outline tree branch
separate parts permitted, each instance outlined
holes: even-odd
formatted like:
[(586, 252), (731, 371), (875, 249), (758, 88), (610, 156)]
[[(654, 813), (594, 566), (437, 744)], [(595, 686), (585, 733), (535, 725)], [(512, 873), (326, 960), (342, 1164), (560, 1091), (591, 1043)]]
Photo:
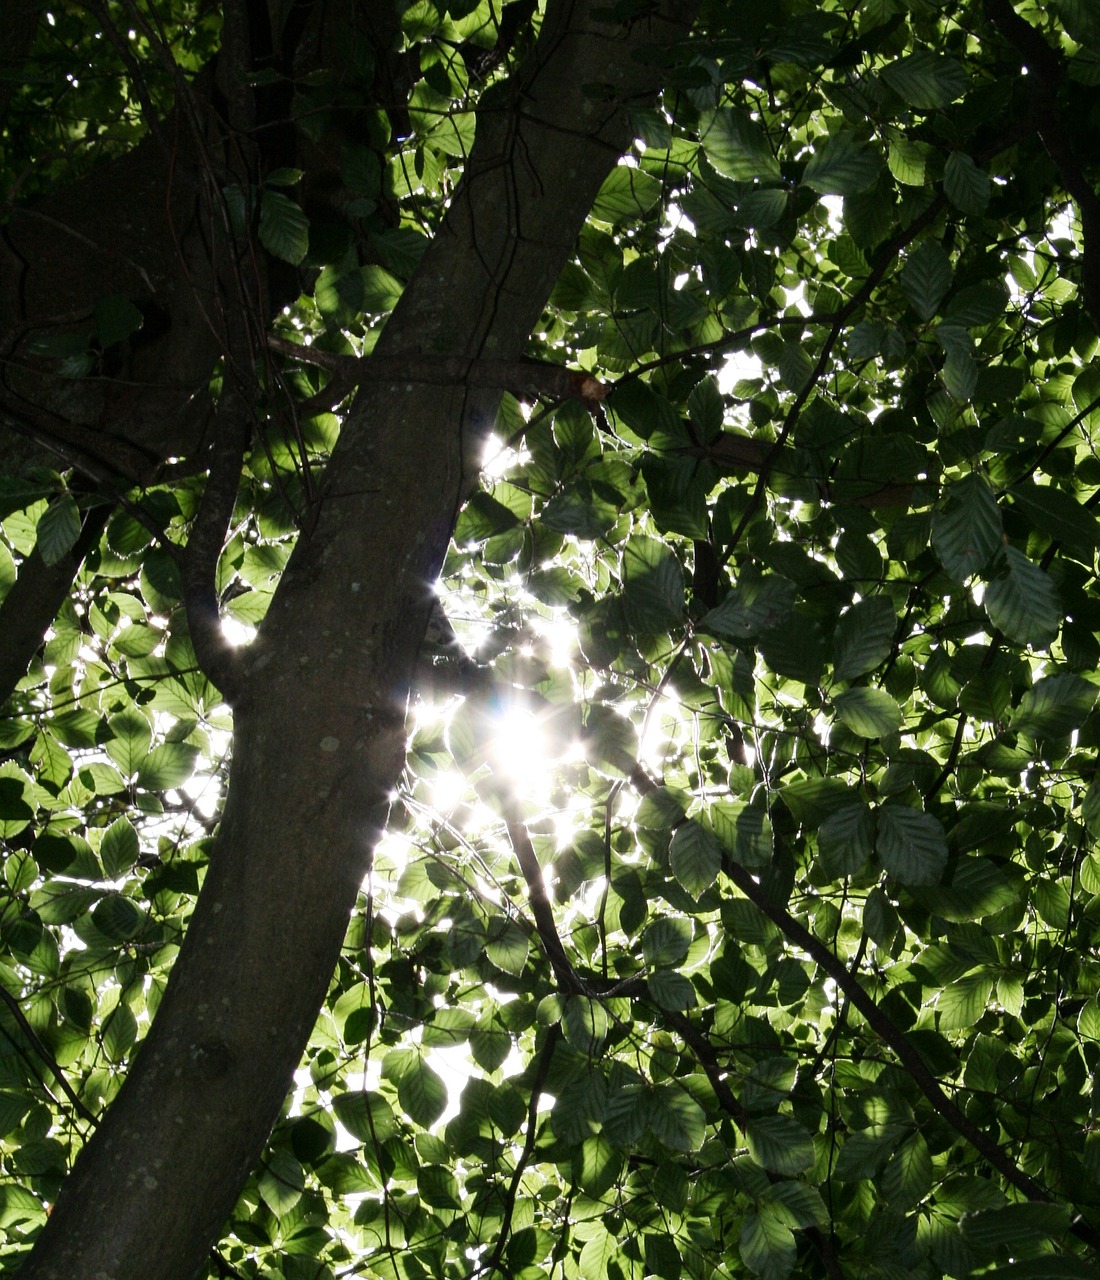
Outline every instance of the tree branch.
[(86, 510), (79, 536), (70, 551), (54, 564), (46, 564), (37, 547), (20, 563), (16, 580), (0, 604), (0, 703), (6, 702), (26, 673), (71, 590), (73, 581), (89, 551), (97, 545), (113, 509), (109, 502)]
[(514, 813), (514, 805), (505, 797), (507, 833), (527, 887), (529, 901), (539, 939), (550, 963), (560, 989), (567, 994), (589, 994), (587, 985), (577, 973), (569, 960), (557, 930), (552, 908), (538, 860), (525, 825)]
[(534, 1151), (538, 1130), (538, 1106), (548, 1075), (554, 1052), (563, 1031), (559, 1022), (550, 1028), (540, 1053), (535, 1073), (531, 1083), (531, 1092), (528, 1107), (524, 1146), (516, 1162), (512, 1177), (504, 1196), (504, 1209), (501, 1222), (492, 1251), (485, 1261), (477, 1266), (473, 1275), (491, 1274), (499, 1265), (510, 1236), (511, 1224), (520, 1183)]
[(242, 393), (229, 384), (223, 390), (213, 424), (214, 435), (210, 471), (197, 514), (193, 522), (181, 560), (181, 580), (190, 637), (201, 668), (217, 686), (231, 706), (243, 693), (243, 673), (239, 657), (221, 631), (220, 605), (216, 589), (217, 567), (237, 498), (244, 457), (249, 441), (251, 420)]
[(1070, 139), (1070, 134), (1059, 116), (1057, 96), (1066, 78), (1064, 59), (1029, 22), (1021, 17), (1007, 0), (985, 0), (986, 13), (992, 23), (1017, 53), (1028, 74), (1022, 82), (1027, 88), (1039, 138), (1057, 169), (1063, 185), (1078, 207), (1082, 230), (1082, 293), (1085, 306), (1096, 328), (1100, 332), (1100, 197), (1084, 173)]
[[(752, 903), (772, 920), (788, 940), (806, 952), (830, 976), (871, 1028), (893, 1052), (914, 1082), (941, 1117), (1011, 1184), (1032, 1201), (1047, 1202), (1054, 1200), (1052, 1194), (1022, 1170), (991, 1137), (975, 1125), (946, 1093), (919, 1053), (901, 1030), (868, 993), (856, 975), (813, 934), (783, 907), (771, 899), (747, 870), (728, 856), (723, 858), (723, 871)], [(1094, 1248), (1100, 1248), (1100, 1232), (1078, 1218), (1069, 1229), (1080, 1239)]]
[(306, 416), (332, 408), (360, 386), (369, 383), (410, 383), (434, 386), (451, 386), (458, 382), (473, 386), (510, 391), (519, 396), (541, 397), (556, 401), (578, 399), (587, 404), (599, 402), (606, 398), (609, 389), (591, 374), (531, 359), (501, 359), (416, 356), (389, 357), (372, 355), (355, 358), (270, 336), (267, 341), (270, 349), (286, 357), (330, 371), (334, 375), (329, 384), (297, 407), (299, 415)]
[(98, 1123), (98, 1118), (77, 1095), (53, 1056), (43, 1043), (27, 1019), (18, 1001), (4, 986), (0, 983), (0, 998), (7, 1007), (34, 1051), (47, 1067), (78, 1116), (93, 1126)]
[(794, 451), (782, 445), (777, 448), (769, 442), (727, 432), (708, 444), (681, 446), (667, 452), (677, 455), (693, 457), (709, 461), (723, 472), (744, 470), (757, 474), (778, 474), (806, 478), (817, 484), (821, 501), (830, 503), (875, 508), (909, 505), (919, 482), (899, 481), (882, 484), (868, 492), (860, 492), (876, 482), (848, 479), (836, 481), (812, 481), (796, 463)]

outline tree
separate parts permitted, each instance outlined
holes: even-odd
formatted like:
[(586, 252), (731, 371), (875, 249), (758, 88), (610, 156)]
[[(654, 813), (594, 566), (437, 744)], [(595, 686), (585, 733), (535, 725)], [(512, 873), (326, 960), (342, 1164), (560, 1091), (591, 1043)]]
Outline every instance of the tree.
[[(0, 818), (5, 890), (0, 918), (0, 1210), (6, 1267), (28, 1277), (259, 1275), (678, 1277), (816, 1275), (1094, 1277), (1100, 1220), (1092, 1081), (1100, 1061), (1100, 973), (1091, 950), (1100, 891), (1096, 573), (1098, 271), (1095, 142), (1100, 29), (1089, 6), (956, 3), (474, 3), (234, 5), (104, 2), (59, 12), (5, 5), (2, 427), (8, 432), (0, 543)], [(450, 1089), (441, 1073), (453, 1049), (467, 1064)]]

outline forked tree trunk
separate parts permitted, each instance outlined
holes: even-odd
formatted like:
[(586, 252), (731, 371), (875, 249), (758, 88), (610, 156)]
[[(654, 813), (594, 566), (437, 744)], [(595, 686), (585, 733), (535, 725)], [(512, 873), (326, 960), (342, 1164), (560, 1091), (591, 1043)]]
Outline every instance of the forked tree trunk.
[[(24, 1270), (26, 1280), (187, 1280), (201, 1270), (284, 1101), (335, 965), (353, 905), (403, 763), (405, 695), (463, 486), (495, 406), (495, 394), (407, 381), (372, 385), (357, 399), (325, 477), (311, 526), (298, 543), (248, 661), (248, 688), (237, 714), (228, 802), (205, 885), (156, 1019), (119, 1096), (75, 1168)], [(695, 6), (669, 3), (631, 27), (606, 22), (604, 5), (555, 0), (549, 7), (536, 48), (507, 96), (480, 110), (476, 144), (449, 214), (383, 333), (377, 355), (516, 359), (522, 351), (601, 184), (630, 140), (628, 106), (650, 100), (659, 86), (654, 61), (634, 57), (644, 45), (667, 46), (685, 34)]]

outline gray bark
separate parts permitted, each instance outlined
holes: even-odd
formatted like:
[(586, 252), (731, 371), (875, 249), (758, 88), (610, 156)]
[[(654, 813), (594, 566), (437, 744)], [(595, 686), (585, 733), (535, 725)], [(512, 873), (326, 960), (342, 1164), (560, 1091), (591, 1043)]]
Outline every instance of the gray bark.
[[(279, 1112), (329, 982), (354, 902), (404, 760), (404, 701), (455, 514), (496, 403), (493, 393), (457, 382), (445, 388), (410, 380), (372, 384), (358, 397), (325, 477), (311, 527), (301, 537), (247, 664), (247, 685), (238, 709), (227, 809), (204, 887), (158, 1015), (120, 1093), (67, 1183), (22, 1274), (30, 1280), (185, 1280), (199, 1272)], [(633, 56), (645, 44), (665, 45), (685, 34), (695, 7), (672, 3), (630, 28), (598, 22), (591, 14), (601, 6), (557, 0), (550, 5), (536, 49), (511, 92), (480, 111), (476, 144), (449, 214), (381, 337), (380, 357), (518, 358), (600, 185), (630, 139), (626, 105), (651, 98), (658, 86), (655, 67)], [(593, 83), (611, 87), (599, 100), (584, 91)]]

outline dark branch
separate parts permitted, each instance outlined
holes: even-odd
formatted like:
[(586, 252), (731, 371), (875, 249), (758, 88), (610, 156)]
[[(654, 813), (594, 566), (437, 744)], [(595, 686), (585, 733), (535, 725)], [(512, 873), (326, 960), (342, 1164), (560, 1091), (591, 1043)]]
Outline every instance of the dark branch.
[[(788, 940), (806, 952), (830, 976), (871, 1028), (891, 1049), (915, 1083), (941, 1117), (1011, 1184), (1032, 1201), (1051, 1202), (1054, 1198), (1049, 1191), (1024, 1172), (1008, 1154), (970, 1119), (946, 1093), (919, 1053), (901, 1030), (865, 989), (857, 977), (833, 952), (782, 906), (771, 899), (747, 870), (730, 858), (724, 858), (723, 870), (748, 899), (777, 925)], [(1100, 1232), (1081, 1219), (1076, 1219), (1071, 1225), (1072, 1232), (1093, 1248), (1100, 1248)]]
[(250, 416), (241, 394), (229, 385), (223, 390), (214, 421), (214, 440), (209, 475), (197, 515), (193, 522), (181, 562), (181, 577), (190, 638), (200, 665), (231, 705), (242, 693), (242, 676), (238, 658), (221, 631), (220, 607), (216, 589), (217, 567), (236, 502), (245, 452), (250, 438)]
[(369, 383), (409, 383), (452, 387), (455, 383), (510, 391), (519, 396), (540, 397), (557, 401), (577, 399), (588, 404), (605, 400), (608, 390), (594, 375), (535, 360), (466, 359), (459, 357), (348, 357), (273, 337), (267, 339), (270, 349), (282, 355), (332, 372), (334, 376), (327, 386), (297, 407), (298, 415), (305, 416), (332, 408), (361, 385)]
[(66, 599), (85, 556), (98, 542), (113, 509), (108, 502), (87, 510), (80, 533), (71, 551), (54, 564), (47, 564), (36, 548), (20, 564), (17, 578), (0, 605), (0, 702), (5, 703), (27, 671)]
[(82, 1119), (93, 1125), (97, 1124), (97, 1117), (78, 1096), (70, 1084), (53, 1056), (43, 1043), (31, 1025), (15, 997), (0, 984), (0, 998), (7, 1007), (30, 1045), (42, 1062), (46, 1065), (75, 1111)]
[(1022, 83), (1027, 87), (1037, 133), (1044, 147), (1057, 169), (1064, 188), (1078, 206), (1083, 236), (1082, 272), (1082, 293), (1085, 306), (1096, 328), (1100, 332), (1100, 197), (1084, 173), (1058, 109), (1057, 96), (1066, 78), (1064, 59), (1031, 24), (1017, 14), (1008, 0), (986, 0), (985, 9), (991, 22), (1014, 49), (1028, 74)]
[(560, 989), (567, 994), (587, 993), (587, 987), (569, 961), (558, 933), (541, 868), (525, 825), (519, 818), (509, 814), (506, 818), (507, 833), (527, 886), (529, 902), (539, 938), (553, 970)]

